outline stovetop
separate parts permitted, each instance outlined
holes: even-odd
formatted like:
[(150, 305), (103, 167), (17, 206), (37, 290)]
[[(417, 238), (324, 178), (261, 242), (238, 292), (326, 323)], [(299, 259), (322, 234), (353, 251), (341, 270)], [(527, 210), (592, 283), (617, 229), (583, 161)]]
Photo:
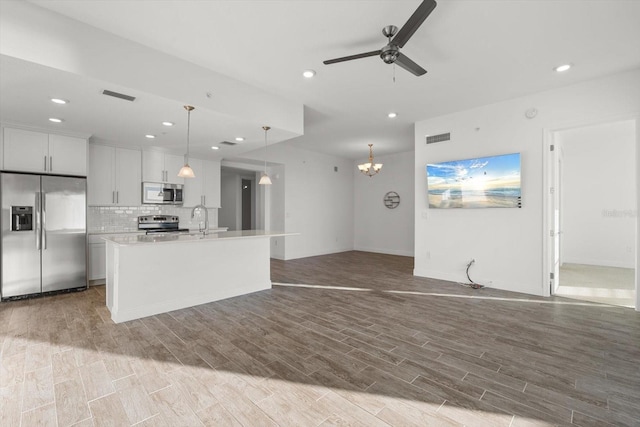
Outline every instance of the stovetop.
[(159, 215), (138, 216), (138, 230), (146, 230), (146, 234), (167, 233), (186, 233), (190, 230), (179, 227), (179, 216)]

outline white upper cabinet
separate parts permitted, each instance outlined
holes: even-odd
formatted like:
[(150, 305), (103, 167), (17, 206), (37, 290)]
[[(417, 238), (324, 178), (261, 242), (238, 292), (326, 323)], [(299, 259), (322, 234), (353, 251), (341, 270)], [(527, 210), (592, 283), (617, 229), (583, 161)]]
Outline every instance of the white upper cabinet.
[(165, 169), (167, 172), (167, 177), (166, 182), (177, 184), (184, 184), (184, 179), (177, 176), (181, 169), (184, 164), (184, 160), (183, 156), (172, 155), (170, 154), (165, 154)]
[(45, 133), (20, 129), (3, 128), (4, 141), (3, 152), (4, 162), (3, 166), (4, 170), (86, 176), (87, 168), (87, 143), (85, 139)]
[(115, 205), (115, 200), (114, 186), (115, 184), (115, 148), (109, 146), (90, 144), (89, 149), (89, 173), (87, 185), (87, 199), (89, 205)]
[(220, 208), (221, 204), (220, 199), (220, 194), (221, 182), (220, 178), (221, 168), (220, 162), (216, 161), (206, 161), (204, 165), (203, 176), (204, 179), (203, 186), (204, 205), (210, 208)]
[(203, 166), (204, 160), (196, 159), (189, 159), (189, 163), (193, 170), (196, 178), (191, 178), (185, 179), (184, 192), (184, 202), (183, 206), (188, 207), (192, 207), (200, 204), (204, 204), (202, 199), (203, 193)]
[(87, 142), (85, 139), (59, 135), (49, 134), (49, 148), (50, 172), (55, 173), (87, 176)]
[(127, 149), (95, 144), (91, 144), (89, 151), (90, 172), (88, 182), (88, 204), (102, 206), (108, 205), (127, 206), (139, 206), (141, 202), (141, 152), (137, 150)]
[(182, 156), (171, 155), (160, 151), (147, 150), (142, 152), (142, 171), (143, 181), (148, 182), (165, 182), (177, 184), (184, 184), (184, 179), (177, 176), (183, 164), (183, 160)]
[(194, 171), (196, 177), (192, 179), (185, 179), (185, 198), (184, 207), (192, 207), (199, 204), (205, 205), (208, 208), (220, 208), (220, 162), (214, 161), (208, 161), (197, 159), (190, 159), (189, 163)]
[(141, 188), (142, 178), (141, 161), (142, 153), (138, 150), (120, 148), (116, 148), (115, 153), (115, 178), (116, 204), (123, 206), (139, 206), (141, 203)]

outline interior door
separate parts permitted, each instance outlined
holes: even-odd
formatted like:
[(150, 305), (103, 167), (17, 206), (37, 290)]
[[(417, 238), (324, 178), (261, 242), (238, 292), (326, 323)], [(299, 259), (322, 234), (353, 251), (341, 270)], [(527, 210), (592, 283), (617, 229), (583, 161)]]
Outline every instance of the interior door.
[(87, 282), (86, 202), (86, 179), (78, 178), (51, 176), (42, 176), (42, 291), (47, 292), (57, 290), (85, 287)]

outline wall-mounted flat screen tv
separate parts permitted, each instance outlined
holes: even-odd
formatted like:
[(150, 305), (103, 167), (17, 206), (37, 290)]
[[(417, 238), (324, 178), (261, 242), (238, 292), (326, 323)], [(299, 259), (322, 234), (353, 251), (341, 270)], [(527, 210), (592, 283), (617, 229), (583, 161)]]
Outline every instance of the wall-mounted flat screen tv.
[(430, 208), (521, 208), (521, 174), (520, 153), (513, 153), (504, 155), (485, 157), (428, 164), (426, 168), (428, 188), (428, 199)]

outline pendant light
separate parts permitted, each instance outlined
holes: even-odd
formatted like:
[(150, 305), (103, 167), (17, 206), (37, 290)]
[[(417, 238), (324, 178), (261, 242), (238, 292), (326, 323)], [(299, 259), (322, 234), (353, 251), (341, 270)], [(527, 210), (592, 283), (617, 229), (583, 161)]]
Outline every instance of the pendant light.
[(358, 169), (364, 174), (371, 177), (379, 172), (384, 164), (378, 163), (374, 163), (373, 155), (372, 150), (372, 144), (368, 144), (370, 153), (369, 154), (369, 158), (367, 163), (359, 164)]
[(189, 159), (189, 149), (190, 127), (190, 114), (194, 107), (189, 105), (183, 106), (188, 113), (187, 139), (187, 152), (185, 158), (185, 163), (178, 173), (178, 177), (185, 178), (195, 178), (194, 172), (188, 163)]
[(271, 185), (272, 183), (270, 178), (267, 173), (267, 169), (266, 164), (267, 160), (267, 131), (271, 129), (270, 128), (269, 126), (264, 126), (262, 127), (265, 132), (265, 145), (264, 166), (264, 171), (259, 181), (259, 185)]

